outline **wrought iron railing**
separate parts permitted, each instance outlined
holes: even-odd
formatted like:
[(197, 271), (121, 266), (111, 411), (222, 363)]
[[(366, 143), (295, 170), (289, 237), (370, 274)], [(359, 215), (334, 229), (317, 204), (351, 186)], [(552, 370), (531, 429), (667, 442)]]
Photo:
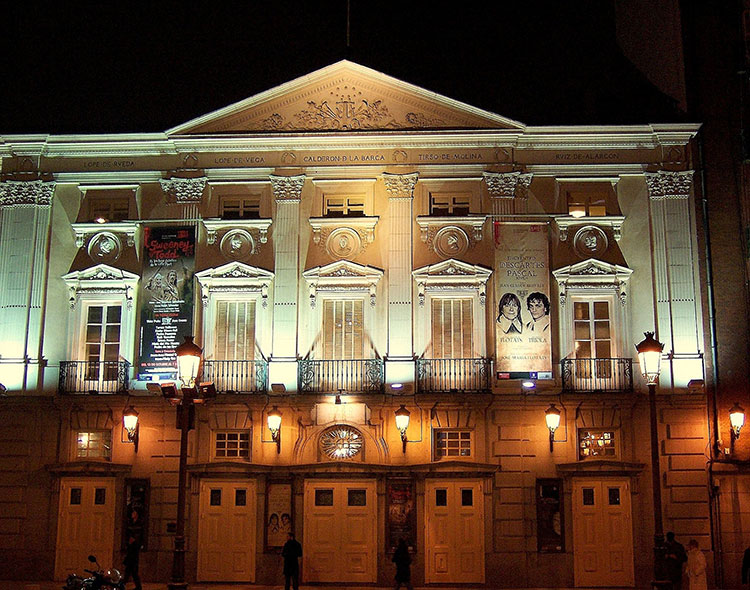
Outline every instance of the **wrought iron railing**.
[(384, 379), (384, 365), (382, 359), (353, 359), (349, 360), (298, 360), (298, 378), (300, 391), (306, 393), (334, 393), (342, 389), (348, 393), (380, 393), (383, 387)]
[(632, 358), (571, 358), (561, 360), (562, 391), (597, 392), (624, 392), (633, 390)]
[(491, 360), (484, 358), (441, 359), (427, 359), (423, 358), (417, 360), (417, 384), (419, 392), (484, 392), (490, 390)]
[(264, 360), (204, 360), (202, 377), (202, 381), (212, 381), (218, 393), (238, 394), (253, 393), (263, 393), (267, 392), (268, 363)]
[(79, 394), (108, 394), (127, 393), (129, 386), (129, 375), (130, 363), (126, 361), (60, 361), (59, 388), (60, 393)]

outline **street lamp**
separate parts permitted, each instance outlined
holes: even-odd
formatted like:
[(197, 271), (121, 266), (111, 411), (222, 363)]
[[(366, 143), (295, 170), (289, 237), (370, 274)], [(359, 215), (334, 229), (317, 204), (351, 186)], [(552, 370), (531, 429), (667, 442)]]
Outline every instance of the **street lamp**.
[(403, 404), (395, 412), (395, 421), (397, 429), (400, 431), (403, 448), (403, 453), (405, 453), (408, 440), (406, 433), (410, 420), (410, 413)]
[(178, 484), (177, 512), (173, 559), (171, 579), (167, 586), (169, 590), (185, 590), (189, 587), (185, 579), (185, 511), (187, 488), (187, 460), (189, 431), (194, 428), (195, 403), (203, 403), (203, 399), (198, 397), (196, 386), (201, 361), (202, 349), (195, 344), (192, 336), (185, 336), (185, 342), (176, 347), (175, 351), (177, 355), (177, 375), (182, 384), (181, 396), (177, 396), (177, 391), (173, 384), (168, 384), (162, 387), (162, 393), (172, 404), (177, 406), (177, 428), (181, 431)]
[(731, 430), (731, 440), (732, 450), (736, 439), (740, 438), (740, 432), (745, 422), (745, 410), (736, 402), (733, 407), (729, 411)]
[(281, 443), (281, 430), (282, 416), (276, 405), (267, 415), (267, 425), (271, 433), (272, 441), (276, 443), (278, 455), (280, 453)]
[(131, 404), (123, 413), (122, 421), (123, 423), (123, 427), (127, 435), (127, 442), (134, 444), (134, 449), (137, 454), (138, 448), (139, 431), (138, 426), (138, 416), (139, 414)]
[(654, 580), (651, 588), (671, 589), (671, 583), (666, 579), (665, 556), (666, 550), (664, 542), (662, 515), (661, 488), (661, 476), (659, 454), (659, 447), (655, 393), (660, 371), (661, 358), (664, 344), (654, 339), (654, 332), (644, 332), (645, 339), (636, 345), (641, 371), (648, 386), (649, 396), (652, 472), (652, 482), (654, 521)]
[(561, 412), (554, 404), (550, 404), (549, 408), (545, 412), (545, 419), (549, 432), (550, 452), (553, 452), (553, 447), (555, 432), (559, 426), (561, 418)]

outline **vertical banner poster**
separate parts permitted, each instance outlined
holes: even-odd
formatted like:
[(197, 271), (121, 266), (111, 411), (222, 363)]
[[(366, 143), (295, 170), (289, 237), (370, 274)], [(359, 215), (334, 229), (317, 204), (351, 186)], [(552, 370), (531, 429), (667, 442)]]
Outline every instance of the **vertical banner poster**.
[(546, 224), (512, 223), (495, 222), (495, 288), (497, 307), (495, 311), (496, 343), (496, 368), (499, 378), (551, 378), (551, 301), (550, 297), (548, 229)]
[(144, 241), (143, 268), (140, 284), (139, 299), (141, 303), (139, 360), (138, 379), (151, 381), (176, 378), (176, 347), (183, 342), (185, 336), (193, 336), (193, 286), (195, 243), (195, 231), (193, 227), (144, 227)]
[(266, 544), (267, 548), (281, 548), (287, 541), (287, 534), (294, 531), (292, 517), (292, 507), (291, 503), (292, 493), (292, 488), (291, 484), (281, 483), (270, 483), (267, 488), (266, 531)]
[(414, 488), (411, 480), (404, 480), (400, 481), (387, 481), (387, 552), (393, 553), (398, 545), (399, 539), (404, 538), (409, 548), (410, 552), (414, 552), (416, 548), (416, 518)]

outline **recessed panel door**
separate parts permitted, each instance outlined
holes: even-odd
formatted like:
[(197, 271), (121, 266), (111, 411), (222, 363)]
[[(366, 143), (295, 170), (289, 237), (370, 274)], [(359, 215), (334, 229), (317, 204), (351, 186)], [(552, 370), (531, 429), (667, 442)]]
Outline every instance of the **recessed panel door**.
[(484, 516), (482, 486), (480, 482), (442, 480), (426, 483), (425, 501), (426, 509), (426, 570), (425, 574), (427, 583), (484, 583)]
[(205, 480), (201, 483), (198, 550), (198, 580), (216, 582), (255, 582), (256, 521), (256, 490), (254, 482), (244, 481), (217, 481)]
[(595, 586), (634, 586), (634, 580), (630, 488), (627, 480), (587, 479), (575, 481), (573, 490), (574, 498), (574, 565), (576, 586), (590, 587)]
[(374, 480), (361, 481), (306, 481), (304, 502), (305, 520), (303, 551), (303, 578), (305, 582), (340, 582), (371, 583), (377, 580), (377, 567), (376, 534), (377, 530), (376, 487)]
[(115, 486), (112, 478), (63, 478), (61, 482), (55, 569), (55, 579), (62, 580), (71, 572), (81, 572), (83, 568), (91, 567), (86, 557), (91, 554), (95, 555), (103, 569), (113, 567)]

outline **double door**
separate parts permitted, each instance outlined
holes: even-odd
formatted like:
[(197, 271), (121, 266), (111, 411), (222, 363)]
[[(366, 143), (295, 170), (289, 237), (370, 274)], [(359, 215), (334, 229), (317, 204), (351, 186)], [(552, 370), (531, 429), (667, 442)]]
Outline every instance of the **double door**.
[(426, 548), (425, 583), (484, 583), (484, 510), (482, 484), (476, 481), (462, 481), (441, 480), (439, 481), (427, 481), (425, 486), (426, 530), (425, 544)]
[(574, 482), (573, 491), (574, 570), (576, 587), (615, 586), (634, 586), (632, 525), (630, 487), (629, 480), (602, 478), (598, 479), (586, 478)]
[(305, 482), (304, 503), (305, 524), (303, 546), (302, 573), (304, 582), (330, 582), (373, 583), (377, 581), (377, 505), (376, 484), (374, 480), (351, 481), (309, 481)]

